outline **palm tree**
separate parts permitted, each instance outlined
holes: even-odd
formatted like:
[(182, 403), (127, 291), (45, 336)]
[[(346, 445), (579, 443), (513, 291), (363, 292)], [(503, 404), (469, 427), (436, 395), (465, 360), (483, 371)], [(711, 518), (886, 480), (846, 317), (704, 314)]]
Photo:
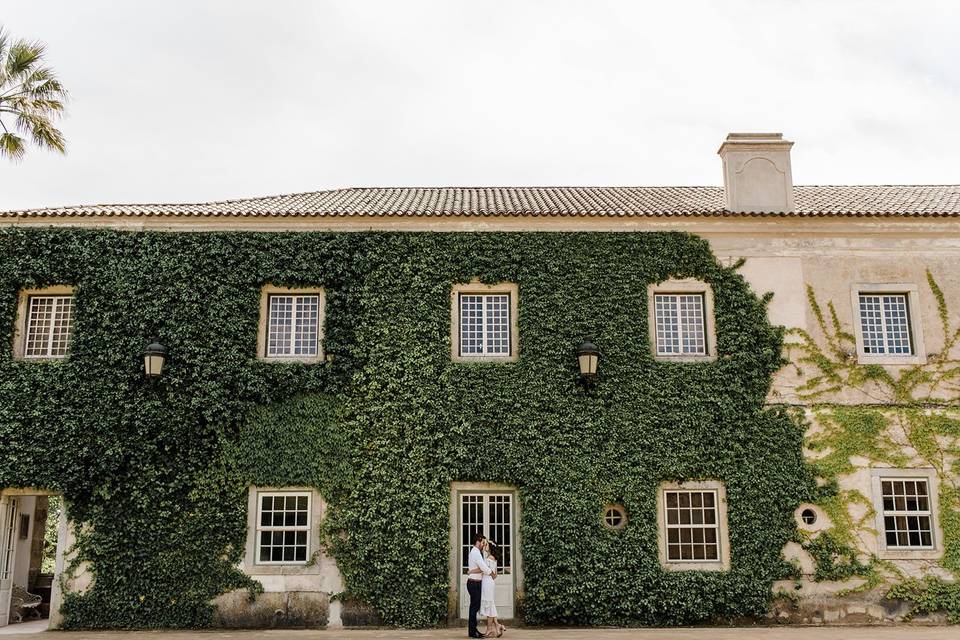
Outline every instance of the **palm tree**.
[(61, 131), (53, 125), (53, 121), (59, 118), (63, 111), (67, 93), (51, 69), (43, 65), (45, 46), (41, 43), (22, 40), (12, 41), (0, 26), (0, 129), (0, 155), (15, 160), (22, 158), (26, 150), (26, 137), (30, 138), (39, 147), (65, 153), (65, 140)]

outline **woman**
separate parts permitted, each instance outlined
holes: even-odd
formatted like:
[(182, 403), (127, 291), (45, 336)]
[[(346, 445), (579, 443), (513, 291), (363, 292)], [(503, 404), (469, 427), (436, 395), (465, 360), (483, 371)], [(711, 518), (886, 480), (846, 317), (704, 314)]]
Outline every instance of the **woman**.
[(500, 637), (506, 629), (498, 620), (498, 614), (495, 603), (495, 581), (497, 568), (500, 558), (500, 554), (495, 542), (487, 540), (484, 546), (485, 560), (492, 573), (483, 577), (481, 588), (481, 605), (480, 614), (485, 616), (487, 624), (485, 637)]

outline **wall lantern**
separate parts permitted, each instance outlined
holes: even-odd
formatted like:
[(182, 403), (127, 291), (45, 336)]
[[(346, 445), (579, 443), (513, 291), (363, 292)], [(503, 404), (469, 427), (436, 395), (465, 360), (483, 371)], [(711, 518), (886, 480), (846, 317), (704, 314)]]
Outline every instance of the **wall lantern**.
[(167, 348), (155, 340), (155, 341), (148, 345), (144, 353), (144, 359), (145, 373), (148, 378), (154, 379), (160, 376), (167, 356)]
[(592, 342), (586, 341), (581, 344), (577, 350), (577, 355), (581, 380), (586, 384), (593, 382), (596, 378), (600, 353), (599, 349)]

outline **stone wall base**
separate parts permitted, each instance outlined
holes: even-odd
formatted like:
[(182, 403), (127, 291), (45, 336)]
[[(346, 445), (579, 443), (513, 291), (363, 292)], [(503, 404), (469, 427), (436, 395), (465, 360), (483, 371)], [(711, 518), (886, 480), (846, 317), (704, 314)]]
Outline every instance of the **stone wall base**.
[(252, 602), (246, 589), (238, 589), (217, 597), (213, 602), (217, 610), (214, 620), (214, 626), (233, 628), (325, 628), (328, 623), (330, 611), (330, 595), (323, 592), (274, 592), (260, 593)]

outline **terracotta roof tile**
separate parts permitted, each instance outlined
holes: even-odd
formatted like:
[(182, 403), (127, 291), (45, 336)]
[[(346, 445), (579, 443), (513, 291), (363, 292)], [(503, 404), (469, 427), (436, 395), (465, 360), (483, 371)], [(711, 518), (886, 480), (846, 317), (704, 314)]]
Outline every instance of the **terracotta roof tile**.
[(960, 185), (931, 185), (927, 186), (798, 186), (794, 188), (796, 210), (791, 213), (735, 214), (725, 209), (724, 194), (722, 187), (556, 187), (442, 188), (353, 188), (194, 204), (122, 204), (88, 205), (0, 212), (0, 218), (43, 217), (147, 217), (160, 216), (247, 217), (418, 216), (422, 217), (579, 216), (669, 217), (674, 216), (730, 216), (734, 215), (810, 217), (823, 216), (874, 216), (949, 217), (960, 216)]

